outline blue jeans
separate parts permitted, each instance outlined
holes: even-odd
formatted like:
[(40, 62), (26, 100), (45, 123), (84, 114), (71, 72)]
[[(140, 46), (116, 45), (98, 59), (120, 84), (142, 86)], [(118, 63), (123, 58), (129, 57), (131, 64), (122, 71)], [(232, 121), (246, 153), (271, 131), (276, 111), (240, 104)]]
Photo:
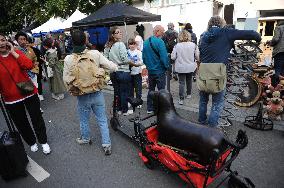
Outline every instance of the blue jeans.
[(166, 77), (165, 73), (161, 74), (149, 74), (148, 77), (149, 85), (149, 89), (147, 97), (147, 109), (148, 111), (152, 111), (154, 110), (153, 107), (153, 100), (149, 97), (149, 93), (152, 91), (155, 91), (156, 85), (158, 89), (158, 90), (165, 89), (166, 81)]
[(141, 99), (142, 97), (142, 78), (141, 74), (136, 74), (138, 75), (131, 75), (132, 81), (131, 96), (132, 97), (134, 97), (134, 91), (135, 89), (136, 98), (137, 98)]
[[(208, 125), (212, 127), (216, 127), (218, 124), (218, 120), (223, 109), (225, 92), (224, 90), (218, 93), (212, 94), (212, 105), (210, 114), (208, 120)], [(202, 124), (206, 124), (207, 117), (206, 112), (207, 114), (207, 106), (210, 94), (202, 91), (200, 91), (199, 110), (199, 116), (198, 121)]]
[(277, 54), (274, 57), (274, 63), (275, 75), (280, 76), (278, 75), (284, 76), (284, 52), (281, 52)]
[(94, 112), (95, 118), (100, 129), (102, 142), (103, 145), (110, 145), (111, 143), (109, 132), (109, 131), (105, 109), (105, 102), (103, 94), (101, 91), (97, 91), (97, 92), (89, 94), (82, 95), (77, 97), (78, 105), (77, 107), (79, 116), (80, 124), (81, 135), (82, 139), (90, 139), (90, 133), (89, 124), (90, 114), (92, 110)]

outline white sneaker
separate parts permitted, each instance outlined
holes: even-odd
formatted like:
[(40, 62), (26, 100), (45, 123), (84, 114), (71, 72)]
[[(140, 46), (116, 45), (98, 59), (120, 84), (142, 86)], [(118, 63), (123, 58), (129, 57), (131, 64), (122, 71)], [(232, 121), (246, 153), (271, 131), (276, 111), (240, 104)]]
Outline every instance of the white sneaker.
[(122, 114), (125, 116), (128, 116), (130, 114), (127, 112)]
[(38, 146), (35, 142), (35, 144), (31, 146), (31, 151), (33, 152), (37, 152), (38, 150)]
[(53, 99), (58, 100), (60, 100), (58, 96), (53, 93), (51, 94)]
[(132, 107), (131, 106), (131, 105), (128, 101), (128, 108)]
[(64, 99), (64, 94), (59, 94), (57, 95), (52, 93), (52, 98), (56, 100), (60, 100)]
[(142, 107), (142, 105), (137, 106), (138, 109), (141, 109)]
[(181, 105), (185, 104), (184, 103), (184, 102), (181, 98), (178, 103)]
[(187, 95), (186, 98), (186, 99), (190, 99), (191, 97), (191, 95)]
[(59, 94), (57, 95), (60, 100), (64, 99), (64, 94)]
[(42, 144), (43, 153), (45, 154), (49, 154), (51, 151), (50, 146), (46, 143), (44, 144)]
[(110, 79), (107, 83), (107, 85), (112, 85), (112, 81)]
[(129, 114), (133, 114), (133, 110), (128, 110), (127, 113)]
[(147, 114), (149, 114), (153, 113), (153, 111), (147, 111)]
[(42, 108), (40, 108), (41, 113), (44, 113), (44, 110), (43, 112)]
[(38, 95), (40, 101), (43, 101), (44, 99), (43, 95)]

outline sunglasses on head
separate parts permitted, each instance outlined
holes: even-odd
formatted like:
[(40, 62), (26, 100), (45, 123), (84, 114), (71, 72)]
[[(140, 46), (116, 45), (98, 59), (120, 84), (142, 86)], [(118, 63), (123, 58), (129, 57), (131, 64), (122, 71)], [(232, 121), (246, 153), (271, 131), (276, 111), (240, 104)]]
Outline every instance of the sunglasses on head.
[(118, 34), (123, 32), (119, 31), (117, 32), (113, 33), (115, 34)]
[(136, 45), (136, 43), (135, 42), (131, 42), (131, 43), (128, 44), (130, 45)]

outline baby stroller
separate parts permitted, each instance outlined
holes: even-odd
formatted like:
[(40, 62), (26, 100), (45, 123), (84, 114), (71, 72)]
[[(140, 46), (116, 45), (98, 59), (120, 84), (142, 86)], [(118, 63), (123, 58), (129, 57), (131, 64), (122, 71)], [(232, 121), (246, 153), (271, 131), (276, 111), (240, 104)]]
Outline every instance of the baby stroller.
[[(240, 150), (246, 147), (248, 140), (245, 132), (239, 130), (236, 141), (233, 142), (226, 138), (223, 132), (213, 128), (191, 123), (183, 119), (176, 113), (171, 95), (165, 90), (151, 93), (151, 97), (153, 98), (155, 110), (155, 116), (157, 116), (157, 122), (152, 124), (148, 127), (144, 128), (141, 122), (151, 116), (141, 119), (139, 116), (131, 120), (134, 122), (134, 135), (130, 137), (139, 145), (140, 149), (139, 155), (147, 168), (152, 169), (157, 165), (164, 167), (169, 171), (176, 174), (189, 185), (196, 188), (204, 188), (208, 186), (225, 170), (230, 174), (216, 187), (218, 187), (229, 177), (229, 186), (233, 188), (247, 188), (254, 187), (253, 183), (247, 178), (240, 178), (236, 172), (230, 169), (232, 163), (237, 157)], [(114, 130), (119, 130), (123, 132), (122, 126), (113, 117), (111, 120), (111, 125)], [(133, 108), (142, 104), (141, 100), (133, 99), (128, 99)]]

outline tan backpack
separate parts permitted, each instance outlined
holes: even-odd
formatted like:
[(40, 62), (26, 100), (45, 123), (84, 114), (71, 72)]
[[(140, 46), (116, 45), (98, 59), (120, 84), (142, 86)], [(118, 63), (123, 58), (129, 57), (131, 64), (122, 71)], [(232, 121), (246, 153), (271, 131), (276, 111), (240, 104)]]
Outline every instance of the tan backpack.
[(74, 81), (67, 83), (67, 88), (71, 95), (75, 96), (82, 95), (95, 92), (100, 90), (103, 89), (106, 84), (105, 78), (106, 74), (104, 69), (99, 67), (99, 64), (96, 62), (94, 60), (88, 53), (88, 51), (86, 51), (86, 52), (78, 54), (73, 53), (73, 62), (68, 72), (68, 76)]

